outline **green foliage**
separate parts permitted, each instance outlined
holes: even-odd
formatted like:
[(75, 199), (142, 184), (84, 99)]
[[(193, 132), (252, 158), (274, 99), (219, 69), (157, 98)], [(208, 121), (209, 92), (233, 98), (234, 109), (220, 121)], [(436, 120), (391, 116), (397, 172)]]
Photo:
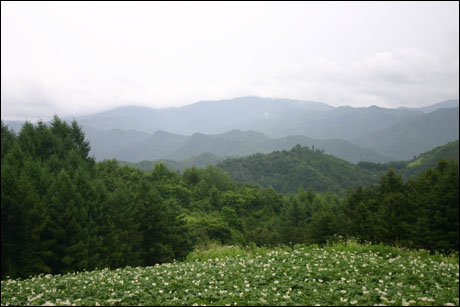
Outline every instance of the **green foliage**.
[[(361, 241), (427, 249), (434, 253), (458, 251), (458, 178), (458, 163), (454, 161), (443, 161), (433, 168), (406, 182), (397, 171), (391, 170), (382, 175), (376, 186), (369, 185), (380, 170), (366, 170), (315, 150), (296, 146), (292, 150), (252, 156), (246, 159), (228, 159), (220, 167), (190, 168), (183, 171), (182, 175), (170, 170), (163, 164), (157, 164), (147, 173), (132, 167), (122, 166), (114, 159), (96, 163), (89, 155), (89, 145), (76, 122), (69, 124), (55, 117), (50, 125), (25, 123), (17, 136), (2, 124), (1, 195), (1, 276), (24, 277), (44, 273), (59, 274), (105, 267), (116, 268), (127, 266), (150, 266), (178, 259), (185, 259), (195, 246), (211, 246), (215, 244), (250, 245), (254, 255), (265, 250), (260, 246), (276, 246), (280, 244), (314, 244), (324, 246), (336, 240), (337, 235), (357, 237)], [(263, 186), (238, 183), (229, 180), (235, 174)], [(349, 188), (344, 199), (326, 190), (344, 193), (345, 188)], [(286, 196), (275, 191), (275, 188), (290, 194)], [(225, 167), (231, 167), (229, 175), (224, 171)], [(196, 254), (188, 257), (196, 259)]]
[(459, 156), (459, 141), (454, 141), (438, 147), (414, 157), (411, 161), (396, 161), (385, 163), (361, 162), (357, 163), (359, 167), (367, 170), (379, 172), (385, 172), (392, 168), (399, 173), (402, 174), (404, 179), (414, 178), (424, 171), (436, 167), (437, 163), (442, 159), (449, 160), (453, 159), (453, 160), (458, 162)]
[(283, 193), (295, 193), (300, 188), (311, 188), (316, 191), (321, 192), (331, 192), (343, 194), (347, 188), (372, 183), (373, 181), (372, 173), (345, 161), (323, 153), (317, 150), (312, 150), (307, 147), (302, 147), (298, 145), (287, 151), (277, 151), (267, 155), (257, 154), (244, 158), (228, 158), (216, 166), (227, 172), (233, 180), (245, 183), (249, 182), (258, 184), (263, 187), (272, 187), (277, 191)]
[(344, 213), (347, 219), (347, 230), (348, 234), (368, 241), (402, 245), (414, 248), (419, 248), (447, 252), (458, 251), (459, 245), (459, 235), (458, 231), (459, 219), (459, 167), (457, 162), (441, 160), (434, 169), (428, 169), (415, 178), (403, 183), (402, 177), (390, 169), (386, 174), (381, 177), (379, 185), (368, 188), (358, 188), (348, 193), (345, 202)]

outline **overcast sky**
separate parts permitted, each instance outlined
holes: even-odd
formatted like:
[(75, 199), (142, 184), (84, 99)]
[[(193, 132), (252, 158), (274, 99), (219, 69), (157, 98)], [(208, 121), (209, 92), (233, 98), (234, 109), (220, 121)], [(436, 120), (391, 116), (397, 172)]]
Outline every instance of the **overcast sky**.
[(307, 2), (112, 2), (15, 2), (1, 1), (1, 119), (47, 119), (55, 113), (61, 116), (86, 114), (122, 105), (142, 105), (154, 107), (182, 106), (201, 100), (216, 100), (249, 95), (319, 101), (332, 105), (370, 106), (375, 105), (387, 107), (428, 105), (459, 96), (459, 2), (323, 2), (319, 3)]

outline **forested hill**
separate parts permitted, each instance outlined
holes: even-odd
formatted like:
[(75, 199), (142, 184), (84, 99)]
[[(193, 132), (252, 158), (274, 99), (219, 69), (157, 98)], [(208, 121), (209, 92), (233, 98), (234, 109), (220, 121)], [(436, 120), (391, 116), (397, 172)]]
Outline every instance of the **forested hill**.
[(300, 187), (306, 188), (310, 187), (314, 190), (320, 192), (333, 192), (342, 194), (347, 188), (362, 185), (366, 185), (375, 182), (375, 172), (361, 168), (355, 165), (313, 148), (303, 147), (298, 145), (288, 151), (276, 151), (269, 154), (257, 154), (242, 158), (229, 158), (216, 165), (229, 174), (230, 178), (236, 181), (246, 183), (255, 183), (263, 187), (273, 187), (276, 191), (284, 193), (296, 193)]
[[(68, 124), (56, 116), (49, 126), (41, 122), (36, 125), (27, 122), (17, 135), (1, 123), (1, 276), (14, 278), (42, 274), (61, 274), (69, 272), (130, 266), (152, 266), (157, 263), (183, 259), (196, 246), (210, 243), (271, 245), (305, 243), (325, 244), (337, 235), (352, 236), (366, 241), (448, 252), (458, 249), (459, 167), (456, 161), (440, 161), (435, 168), (422, 172), (416, 179), (405, 181), (392, 170), (382, 175), (373, 186), (361, 187), (371, 181), (366, 175), (373, 172), (318, 151), (296, 146), (291, 150), (224, 161), (222, 165), (233, 163), (237, 173), (249, 175), (281, 190), (295, 187), (295, 193), (285, 196), (271, 189), (232, 182), (225, 172), (213, 166), (204, 169), (190, 168), (179, 174), (170, 171), (161, 163), (148, 173), (129, 167), (120, 167), (115, 159), (97, 163), (89, 155), (89, 144), (77, 123)], [(314, 191), (343, 191), (345, 186), (356, 186), (342, 198), (331, 193), (319, 194)], [(297, 190), (297, 186), (304, 186), (308, 190)], [(246, 167), (253, 172), (244, 173)]]
[(384, 163), (361, 162), (357, 164), (362, 168), (374, 171), (386, 171), (391, 168), (402, 174), (405, 179), (417, 176), (422, 172), (431, 168), (435, 167), (440, 160), (453, 160), (457, 162), (459, 161), (459, 141), (457, 140), (435, 148), (419, 155), (408, 161), (397, 161)]

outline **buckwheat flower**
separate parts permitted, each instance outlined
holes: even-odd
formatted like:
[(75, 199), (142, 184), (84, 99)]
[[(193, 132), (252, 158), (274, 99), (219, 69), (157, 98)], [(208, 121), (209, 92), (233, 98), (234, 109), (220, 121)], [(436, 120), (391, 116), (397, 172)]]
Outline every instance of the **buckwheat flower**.
[(348, 292), (345, 290), (341, 290), (340, 293), (345, 294)]
[(357, 303), (357, 300), (353, 300), (349, 302), (351, 303), (350, 304), (354, 305), (355, 304)]

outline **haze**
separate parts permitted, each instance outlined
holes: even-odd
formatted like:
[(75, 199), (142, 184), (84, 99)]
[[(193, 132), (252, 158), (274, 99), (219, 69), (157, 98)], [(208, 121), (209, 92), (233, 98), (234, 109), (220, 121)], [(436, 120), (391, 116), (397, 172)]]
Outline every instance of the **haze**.
[(139, 105), (160, 108), (187, 105), (200, 100), (223, 99), (249, 95), (319, 101), (335, 106), (339, 105), (396, 107), (401, 106), (415, 107), (428, 105), (459, 96), (459, 2), (391, 2), (379, 3), (345, 2), (246, 2), (242, 3), (176, 2), (15, 2), (1, 1), (1, 119), (47, 119), (55, 113), (61, 116), (89, 114), (123, 105)]

